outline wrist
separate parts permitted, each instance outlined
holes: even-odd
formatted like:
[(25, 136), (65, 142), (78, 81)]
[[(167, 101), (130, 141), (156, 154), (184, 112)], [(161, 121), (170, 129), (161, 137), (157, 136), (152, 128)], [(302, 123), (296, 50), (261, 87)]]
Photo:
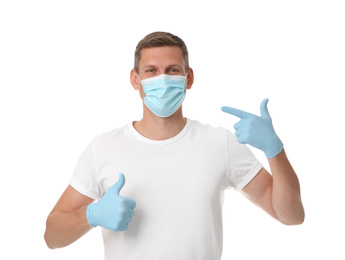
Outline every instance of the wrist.
[(94, 222), (92, 211), (94, 206), (94, 204), (91, 204), (87, 206), (86, 213), (86, 217), (88, 222), (91, 227), (97, 227), (97, 223), (96, 225)]
[(270, 146), (268, 146), (264, 152), (267, 158), (270, 159), (276, 156), (283, 150), (284, 146), (282, 142), (278, 136), (276, 134), (273, 138), (271, 143)]

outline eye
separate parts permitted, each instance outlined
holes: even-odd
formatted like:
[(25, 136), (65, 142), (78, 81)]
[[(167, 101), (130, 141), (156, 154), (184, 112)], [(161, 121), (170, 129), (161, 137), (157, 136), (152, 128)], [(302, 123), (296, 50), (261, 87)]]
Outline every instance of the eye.
[(178, 73), (179, 71), (179, 70), (175, 68), (172, 68), (168, 70), (169, 73), (174, 74)]
[(153, 69), (148, 69), (144, 72), (152, 73), (156, 70)]

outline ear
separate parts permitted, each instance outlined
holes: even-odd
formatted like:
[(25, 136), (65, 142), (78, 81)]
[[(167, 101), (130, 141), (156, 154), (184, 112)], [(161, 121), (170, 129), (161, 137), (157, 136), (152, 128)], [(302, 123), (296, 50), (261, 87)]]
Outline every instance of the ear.
[(192, 86), (194, 81), (194, 76), (193, 69), (191, 68), (189, 68), (187, 76), (186, 85), (186, 89), (191, 89)]
[(130, 75), (130, 80), (132, 85), (135, 90), (139, 90), (139, 83), (140, 85), (139, 80), (137, 74), (137, 72), (133, 69), (132, 68)]

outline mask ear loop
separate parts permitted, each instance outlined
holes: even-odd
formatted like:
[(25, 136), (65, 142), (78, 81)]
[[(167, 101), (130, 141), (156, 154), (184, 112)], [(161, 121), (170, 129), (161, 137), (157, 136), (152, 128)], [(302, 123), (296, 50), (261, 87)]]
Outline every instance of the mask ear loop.
[(185, 92), (187, 89), (187, 84), (188, 70), (185, 76)]
[(138, 79), (140, 84), (141, 84), (141, 81), (139, 76), (136, 72), (136, 75)]
[[(136, 73), (139, 83), (142, 85), (139, 75)], [(143, 97), (142, 99), (143, 103), (145, 104)], [(139, 90), (139, 85), (138, 88)], [(145, 94), (146, 94), (146, 93), (145, 92)]]

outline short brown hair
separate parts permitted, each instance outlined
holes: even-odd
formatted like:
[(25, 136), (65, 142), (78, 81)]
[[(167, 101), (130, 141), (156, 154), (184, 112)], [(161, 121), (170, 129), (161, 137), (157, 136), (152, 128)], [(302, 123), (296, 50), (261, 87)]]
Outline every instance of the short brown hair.
[(185, 71), (187, 72), (189, 68), (189, 64), (188, 53), (187, 47), (183, 40), (179, 38), (179, 37), (167, 32), (154, 32), (145, 36), (138, 44), (136, 48), (135, 53), (134, 69), (138, 74), (139, 72), (139, 62), (141, 57), (141, 53), (142, 49), (147, 48), (153, 47), (170, 46), (176, 46), (180, 47), (185, 64)]

